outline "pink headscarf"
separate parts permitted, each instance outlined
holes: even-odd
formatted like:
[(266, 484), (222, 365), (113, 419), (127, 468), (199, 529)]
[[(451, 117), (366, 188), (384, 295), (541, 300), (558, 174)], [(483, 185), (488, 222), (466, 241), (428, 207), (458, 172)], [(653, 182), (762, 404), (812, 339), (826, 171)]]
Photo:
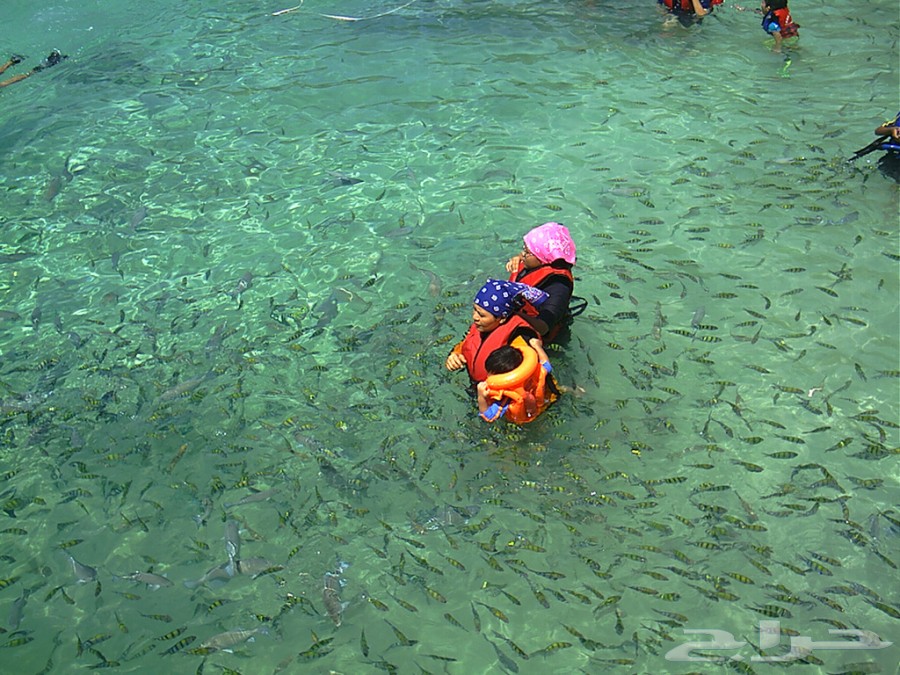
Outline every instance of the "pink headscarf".
[(558, 259), (562, 259), (570, 264), (574, 265), (576, 261), (576, 248), (568, 230), (564, 225), (554, 222), (548, 222), (529, 231), (524, 237), (525, 246), (544, 264), (548, 264)]

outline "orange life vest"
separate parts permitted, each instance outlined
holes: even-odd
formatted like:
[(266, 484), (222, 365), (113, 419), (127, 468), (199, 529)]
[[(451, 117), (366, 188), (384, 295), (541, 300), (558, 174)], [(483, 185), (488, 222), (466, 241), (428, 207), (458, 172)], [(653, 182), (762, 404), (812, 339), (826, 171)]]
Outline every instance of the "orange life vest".
[(782, 9), (770, 10), (764, 15), (761, 24), (762, 28), (771, 35), (775, 35), (776, 29), (783, 38), (793, 37), (799, 35), (799, 25), (794, 22), (787, 7)]
[[(525, 270), (524, 263), (520, 263), (518, 269), (510, 275), (509, 281), (524, 283), (539, 289), (544, 281), (556, 276), (561, 277), (568, 280), (570, 284), (574, 285), (574, 278), (571, 269), (551, 267), (548, 263), (533, 269)], [(544, 344), (550, 344), (562, 329), (562, 324), (550, 325), (550, 327), (547, 334), (542, 337)], [(526, 301), (518, 313), (535, 318), (538, 314), (538, 309)], [(567, 319), (564, 316), (561, 323)]]
[(537, 288), (541, 288), (540, 284), (547, 278), (553, 276), (560, 276), (565, 278), (572, 284), (574, 279), (571, 269), (553, 267), (548, 264), (542, 265), (534, 269), (526, 270), (523, 263), (520, 263), (518, 269), (510, 275), (509, 281), (524, 283)]
[(782, 37), (793, 37), (799, 34), (798, 30), (800, 26), (794, 22), (788, 9), (787, 8), (783, 8), (772, 11), (780, 27), (780, 33)]
[(517, 337), (510, 345), (522, 353), (523, 361), (515, 370), (506, 373), (491, 375), (486, 378), (487, 388), (485, 393), (488, 400), (508, 403), (505, 413), (507, 420), (516, 424), (525, 424), (532, 421), (559, 397), (559, 390), (553, 377), (539, 361), (537, 352), (526, 343), (521, 337)]
[(472, 382), (480, 382), (486, 380), (488, 376), (484, 363), (488, 355), (496, 349), (510, 344), (510, 336), (518, 328), (527, 327), (529, 331), (534, 332), (526, 320), (519, 316), (513, 315), (505, 322), (486, 335), (482, 335), (477, 329), (473, 323), (463, 341), (458, 345), (459, 351), (465, 359), (468, 372)]

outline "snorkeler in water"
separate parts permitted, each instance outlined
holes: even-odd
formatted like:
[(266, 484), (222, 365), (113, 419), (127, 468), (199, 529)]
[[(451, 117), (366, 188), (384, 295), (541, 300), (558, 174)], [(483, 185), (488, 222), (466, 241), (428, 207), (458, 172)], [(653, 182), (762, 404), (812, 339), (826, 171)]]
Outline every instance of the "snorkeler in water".
[[(55, 48), (43, 61), (27, 72), (18, 74), (0, 82), (0, 87), (5, 87), (21, 81), (40, 71), (58, 64), (69, 57), (65, 55)], [(4, 73), (7, 69), (24, 61), (25, 57), (15, 54), (10, 56), (8, 60), (0, 66), (0, 74)]]

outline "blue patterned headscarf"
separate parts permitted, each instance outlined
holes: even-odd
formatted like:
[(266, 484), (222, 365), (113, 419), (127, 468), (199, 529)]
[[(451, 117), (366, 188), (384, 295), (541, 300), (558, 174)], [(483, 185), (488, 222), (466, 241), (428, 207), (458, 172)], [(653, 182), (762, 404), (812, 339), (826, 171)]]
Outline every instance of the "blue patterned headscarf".
[(490, 312), (494, 316), (500, 318), (507, 317), (523, 305), (526, 300), (536, 307), (540, 305), (550, 296), (541, 290), (526, 284), (504, 280), (488, 279), (486, 283), (476, 295), (474, 303)]

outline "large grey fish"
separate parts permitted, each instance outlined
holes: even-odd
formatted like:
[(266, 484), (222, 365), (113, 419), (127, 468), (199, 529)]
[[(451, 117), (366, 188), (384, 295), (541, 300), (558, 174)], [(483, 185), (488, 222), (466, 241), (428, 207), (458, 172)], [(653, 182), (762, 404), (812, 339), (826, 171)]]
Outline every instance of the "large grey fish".
[(705, 306), (701, 306), (696, 309), (691, 319), (691, 327), (693, 328), (692, 341), (696, 338), (698, 331), (699, 331), (706, 313)]
[(319, 319), (315, 325), (315, 330), (320, 330), (331, 323), (338, 313), (338, 304), (339, 298), (338, 293), (338, 289), (333, 289), (329, 296), (323, 301), (316, 306), (316, 311), (319, 315)]
[(204, 382), (214, 376), (214, 372), (211, 371), (200, 376), (188, 379), (173, 386), (166, 390), (155, 400), (154, 405), (178, 398), (195, 390)]
[(229, 297), (233, 299), (239, 299), (242, 294), (247, 290), (252, 287), (252, 282), (255, 275), (250, 271), (243, 274), (232, 290), (228, 292)]
[(215, 651), (230, 651), (230, 647), (252, 640), (257, 634), (268, 634), (269, 632), (265, 626), (261, 626), (251, 630), (232, 630), (220, 633), (209, 638), (200, 644), (200, 648)]
[(444, 504), (433, 509), (416, 513), (412, 519), (415, 530), (437, 530), (446, 527), (453, 527), (463, 525), (480, 511), (480, 507), (476, 505), (459, 507), (448, 504)]
[(229, 572), (230, 563), (225, 563), (209, 569), (201, 578), (194, 580), (188, 580), (183, 582), (185, 587), (191, 589), (204, 585), (212, 581), (229, 581), (234, 575), (234, 571)]
[(327, 446), (312, 436), (302, 432), (303, 431), (295, 431), (293, 434), (294, 439), (301, 445), (311, 451), (321, 453), (327, 450)]
[(63, 185), (63, 179), (61, 175), (54, 175), (51, 179), (44, 191), (43, 196), (43, 200), (47, 202), (52, 202), (62, 189)]
[(17, 262), (34, 256), (37, 254), (33, 252), (16, 252), (18, 253), (6, 254), (0, 254), (0, 264), (5, 264)]
[(76, 560), (72, 555), (67, 553), (66, 554), (72, 566), (78, 583), (87, 583), (96, 580), (97, 576), (97, 570)]
[(254, 577), (278, 569), (283, 569), (283, 567), (267, 559), (258, 557), (250, 557), (236, 561), (236, 572), (242, 575)]
[(124, 279), (124, 272), (120, 269), (119, 264), (121, 257), (122, 251), (114, 251), (111, 255), (110, 262), (111, 260), (111, 268), (115, 271)]
[(428, 292), (431, 297), (439, 297), (442, 293), (442, 283), (440, 277), (433, 271), (417, 267), (414, 263), (410, 262), (409, 264), (411, 268), (425, 275), (428, 280)]
[(191, 517), (199, 527), (205, 526), (214, 508), (214, 503), (212, 499), (206, 496), (201, 502), (201, 505), (204, 509), (202, 513), (197, 514)]
[(340, 593), (342, 586), (341, 580), (339, 575), (332, 572), (328, 572), (324, 574), (323, 601), (327, 614), (336, 627), (340, 627), (342, 623), (342, 618), (343, 612), (348, 604), (341, 601)]
[(30, 317), (31, 325), (34, 332), (38, 331), (42, 316), (42, 310), (40, 306), (36, 306), (32, 311)]
[(831, 225), (846, 225), (854, 222), (858, 219), (860, 215), (858, 211), (854, 211), (849, 213), (843, 217), (835, 221), (835, 220), (830, 219), (826, 221), (826, 224)]
[(207, 356), (212, 355), (219, 350), (226, 336), (227, 326), (227, 321), (217, 326), (205, 345), (205, 352)]
[(155, 590), (164, 587), (169, 587), (173, 585), (172, 581), (160, 575), (147, 572), (136, 571), (131, 573), (119, 576), (119, 578), (145, 584), (149, 588)]
[(29, 593), (28, 589), (26, 589), (19, 598), (18, 598), (12, 603), (8, 619), (8, 625), (11, 631), (17, 630), (23, 618), (24, 610), (28, 597)]
[(223, 507), (227, 509), (243, 505), (261, 501), (265, 501), (277, 494), (278, 490), (276, 487), (271, 489), (262, 491), (254, 491), (235, 502), (227, 503), (223, 504)]
[(661, 303), (657, 300), (655, 308), (655, 317), (651, 332), (654, 339), (661, 340), (661, 328), (667, 325), (667, 317), (662, 313)]
[(134, 212), (129, 222), (129, 227), (132, 233), (135, 233), (137, 228), (146, 218), (148, 214), (148, 210), (145, 206), (141, 206)]
[(518, 673), (519, 671), (518, 664), (510, 657), (506, 654), (492, 641), (485, 636), (483, 636), (488, 643), (493, 647), (498, 658), (498, 662), (509, 672)]
[(53, 175), (48, 185), (43, 194), (43, 199), (50, 203), (60, 192), (66, 183), (70, 182), (74, 177), (69, 168), (71, 154), (65, 161), (61, 173)]
[(696, 309), (692, 317), (691, 322), (691, 327), (697, 329), (701, 324), (706, 313), (705, 306), (701, 306)]
[(331, 178), (332, 185), (336, 187), (343, 186), (351, 186), (363, 182), (363, 179), (354, 177), (339, 171), (329, 171), (327, 172)]
[(240, 554), (241, 542), (239, 530), (239, 522), (230, 519), (225, 522), (225, 547), (229, 560), (228, 566), (226, 569), (232, 577), (239, 568), (240, 562)]

